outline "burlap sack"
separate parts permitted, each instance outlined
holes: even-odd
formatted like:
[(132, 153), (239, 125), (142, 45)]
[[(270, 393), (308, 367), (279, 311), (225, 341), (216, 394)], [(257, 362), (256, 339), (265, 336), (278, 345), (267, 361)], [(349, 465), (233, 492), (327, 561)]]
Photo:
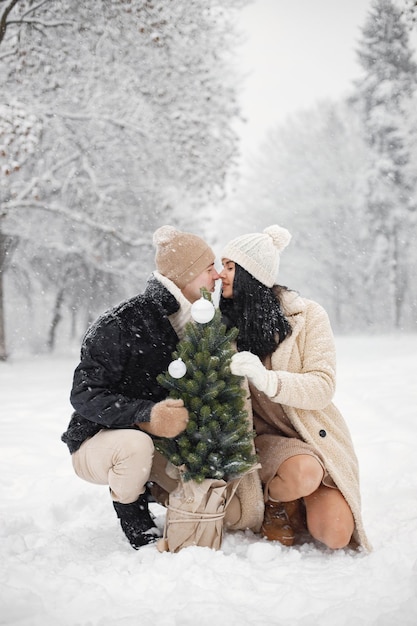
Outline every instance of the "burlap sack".
[(220, 549), (223, 536), (223, 525), (226, 508), (236, 490), (243, 475), (229, 482), (213, 479), (205, 479), (201, 484), (191, 480), (183, 480), (183, 468), (179, 468), (179, 479), (178, 486), (169, 495), (163, 538), (158, 541), (158, 549), (162, 551), (177, 552), (181, 549), (190, 546), (196, 546), (209, 547), (213, 549)]

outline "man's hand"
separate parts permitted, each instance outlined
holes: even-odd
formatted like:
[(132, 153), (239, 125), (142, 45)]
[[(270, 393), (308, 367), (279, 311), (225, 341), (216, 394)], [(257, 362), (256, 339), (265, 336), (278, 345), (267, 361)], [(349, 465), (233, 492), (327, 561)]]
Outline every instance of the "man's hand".
[(230, 367), (232, 373), (241, 376), (246, 376), (253, 385), (260, 391), (264, 393), (269, 397), (273, 397), (277, 394), (278, 386), (278, 376), (276, 372), (267, 370), (257, 356), (248, 351), (244, 351), (233, 354)]
[(169, 398), (155, 404), (151, 411), (149, 422), (142, 422), (137, 424), (142, 430), (154, 436), (159, 437), (171, 438), (175, 437), (183, 431), (187, 425), (189, 417), (188, 411), (184, 406), (183, 400), (179, 399), (173, 399)]

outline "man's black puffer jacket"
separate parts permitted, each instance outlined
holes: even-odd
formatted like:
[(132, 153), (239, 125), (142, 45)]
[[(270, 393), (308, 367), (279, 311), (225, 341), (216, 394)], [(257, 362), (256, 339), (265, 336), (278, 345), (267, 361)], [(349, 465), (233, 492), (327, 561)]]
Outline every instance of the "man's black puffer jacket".
[(167, 398), (167, 391), (159, 385), (156, 379), (159, 374), (167, 369), (179, 339), (167, 317), (180, 309), (177, 300), (153, 275), (149, 280), (144, 292), (108, 311), (91, 326), (83, 339), (80, 362), (75, 371), (70, 400), (75, 410), (66, 431), (61, 438), (68, 446), (71, 453), (75, 452), (85, 440), (105, 428), (135, 428), (134, 423), (149, 421), (153, 404)]

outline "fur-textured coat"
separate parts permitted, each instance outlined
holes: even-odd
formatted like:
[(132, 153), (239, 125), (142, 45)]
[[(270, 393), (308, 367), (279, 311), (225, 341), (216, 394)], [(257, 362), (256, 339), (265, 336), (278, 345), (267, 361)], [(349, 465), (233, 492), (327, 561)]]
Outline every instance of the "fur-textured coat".
[(273, 401), (281, 404), (286, 415), (303, 440), (319, 452), (331, 477), (347, 501), (353, 513), (355, 524), (354, 538), (358, 544), (369, 551), (370, 547), (362, 522), (358, 462), (348, 428), (341, 414), (332, 402), (335, 390), (336, 372), (336, 363), (334, 339), (327, 313), (318, 303), (302, 298), (293, 291), (283, 291), (281, 297), (283, 310), (292, 327), (292, 332), (271, 356), (272, 370), (276, 371), (279, 378), (278, 391)]

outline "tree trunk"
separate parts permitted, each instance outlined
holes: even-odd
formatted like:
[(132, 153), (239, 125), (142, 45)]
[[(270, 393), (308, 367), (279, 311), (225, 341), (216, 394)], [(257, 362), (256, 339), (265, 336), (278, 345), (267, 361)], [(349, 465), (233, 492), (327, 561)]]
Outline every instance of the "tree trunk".
[[(3, 271), (0, 260), (0, 361), (4, 361), (7, 360), (6, 344), (5, 339), (5, 331), (4, 312), (3, 301), (4, 297), (3, 292)], [(1, 233), (0, 236), (0, 256), (2, 251), (1, 248), (2, 245), (1, 240)]]
[(54, 314), (51, 323), (47, 345), (50, 352), (52, 352), (55, 346), (56, 330), (59, 323), (62, 317), (61, 311), (61, 307), (63, 302), (64, 296), (64, 287), (58, 291), (54, 309)]
[(0, 361), (4, 361), (7, 360), (5, 329), (5, 320), (4, 297), (4, 279), (7, 263), (11, 255), (13, 239), (3, 234), (0, 229)]

